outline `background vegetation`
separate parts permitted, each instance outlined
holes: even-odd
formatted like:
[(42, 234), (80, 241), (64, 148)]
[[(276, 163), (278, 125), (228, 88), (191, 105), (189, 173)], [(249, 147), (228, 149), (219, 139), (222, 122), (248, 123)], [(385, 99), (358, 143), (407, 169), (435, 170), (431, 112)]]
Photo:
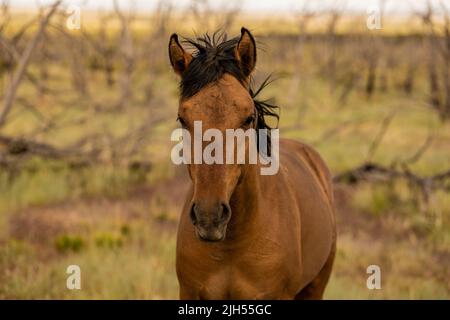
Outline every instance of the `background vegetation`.
[[(42, 7), (38, 12), (15, 10), (4, 0), (0, 16), (0, 298), (22, 298), (66, 299), (89, 298), (177, 299), (178, 287), (174, 267), (177, 220), (189, 182), (184, 169), (170, 163), (170, 133), (176, 126), (178, 80), (169, 67), (166, 47), (170, 33), (177, 32), (185, 36), (223, 28), (231, 36), (237, 35), (242, 24), (255, 33), (259, 47), (255, 84), (273, 72), (276, 79), (263, 93), (267, 99), (273, 97), (281, 109), (280, 136), (302, 140), (317, 148), (335, 175), (339, 230), (338, 253), (326, 298), (337, 299), (357, 298), (448, 299), (450, 295), (450, 27), (447, 0), (406, 17), (383, 16), (381, 30), (367, 30), (366, 17), (352, 13), (339, 1), (321, 10), (312, 10), (307, 1), (298, 11), (281, 16), (245, 12), (235, 5), (212, 7), (208, 1), (194, 1), (186, 8), (177, 8), (176, 2), (160, 1), (153, 12), (145, 14), (115, 6), (113, 11), (82, 12), (81, 29), (68, 30), (66, 7), (58, 2), (52, 7)], [(82, 272), (82, 290), (67, 290), (65, 269), (71, 264), (80, 265)], [(372, 264), (380, 265), (382, 272), (382, 290), (368, 290), (366, 268)]]

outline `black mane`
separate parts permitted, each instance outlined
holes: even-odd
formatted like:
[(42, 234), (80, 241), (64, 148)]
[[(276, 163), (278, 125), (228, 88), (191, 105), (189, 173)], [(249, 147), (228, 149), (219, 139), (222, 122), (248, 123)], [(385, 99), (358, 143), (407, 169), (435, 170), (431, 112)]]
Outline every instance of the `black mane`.
[[(180, 84), (181, 98), (188, 98), (193, 96), (206, 86), (219, 80), (223, 75), (227, 73), (233, 76), (243, 84), (247, 78), (242, 71), (235, 57), (235, 48), (239, 41), (239, 37), (228, 40), (226, 34), (220, 32), (216, 32), (211, 36), (207, 34), (203, 36), (195, 38), (186, 38), (184, 42), (190, 44), (195, 50), (191, 61), (187, 69), (182, 75)], [(255, 99), (258, 95), (271, 81), (269, 75), (257, 90), (252, 88), (253, 80), (250, 85), (249, 92), (254, 102), (256, 114), (256, 129), (272, 129), (265, 121), (266, 116), (277, 118), (277, 127), (278, 125), (279, 116), (276, 112), (277, 106), (270, 104), (268, 100), (262, 100)], [(270, 155), (270, 130), (268, 132), (268, 155)]]
[(225, 73), (229, 73), (242, 83), (246, 78), (242, 72), (234, 55), (234, 50), (239, 41), (238, 37), (228, 40), (226, 34), (215, 32), (212, 37), (206, 34), (204, 36), (193, 39), (185, 39), (186, 42), (197, 50), (193, 54), (193, 58), (185, 72), (183, 73), (180, 85), (181, 91), (182, 98), (188, 98), (194, 95), (209, 84), (219, 80)]

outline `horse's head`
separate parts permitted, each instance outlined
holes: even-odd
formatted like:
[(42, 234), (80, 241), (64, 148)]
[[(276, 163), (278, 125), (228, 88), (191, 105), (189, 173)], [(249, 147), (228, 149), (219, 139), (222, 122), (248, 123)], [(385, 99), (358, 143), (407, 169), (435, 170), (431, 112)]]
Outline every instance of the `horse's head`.
[[(245, 170), (244, 165), (225, 161), (226, 153), (231, 150), (226, 150), (226, 129), (243, 129), (256, 128), (256, 116), (255, 105), (249, 90), (249, 83), (250, 75), (255, 66), (256, 58), (256, 45), (253, 37), (248, 30), (242, 28), (240, 37), (229, 40), (219, 36), (220, 44), (216, 36), (211, 37), (207, 36), (190, 42), (197, 50), (193, 55), (185, 51), (179, 42), (176, 34), (171, 36), (169, 46), (169, 54), (171, 63), (174, 70), (181, 78), (181, 95), (178, 113), (178, 119), (182, 127), (191, 133), (191, 150), (195, 151), (196, 140), (200, 139), (201, 151), (204, 151), (210, 142), (202, 142), (206, 138), (219, 144), (223, 154), (223, 163), (208, 163), (195, 164), (193, 151), (191, 157), (192, 161), (188, 166), (188, 171), (193, 183), (194, 190), (191, 206), (191, 220), (194, 225), (198, 236), (204, 240), (215, 241), (224, 240), (227, 226), (232, 214), (229, 203), (232, 194)], [(197, 124), (201, 121), (201, 136), (195, 136), (194, 128)], [(245, 139), (245, 143), (242, 147), (247, 151), (249, 147), (249, 139)], [(215, 141), (219, 133), (223, 137), (222, 141)], [(212, 137), (207, 135), (215, 132)], [(236, 143), (234, 148), (239, 147)]]

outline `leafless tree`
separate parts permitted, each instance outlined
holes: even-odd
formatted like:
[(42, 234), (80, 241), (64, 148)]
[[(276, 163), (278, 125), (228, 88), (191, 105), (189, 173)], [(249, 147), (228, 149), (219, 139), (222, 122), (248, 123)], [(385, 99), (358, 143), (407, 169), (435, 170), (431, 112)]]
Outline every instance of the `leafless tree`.
[(441, 105), (439, 80), (437, 70), (437, 42), (438, 40), (435, 35), (434, 28), (433, 12), (433, 8), (430, 2), (428, 0), (426, 12), (422, 13), (418, 13), (422, 20), (423, 24), (428, 31), (428, 47), (429, 51), (427, 59), (428, 68), (428, 72), (430, 92), (430, 102), (433, 107), (439, 110)]
[(300, 105), (297, 109), (297, 119), (296, 124), (300, 125), (303, 113), (307, 110), (307, 99), (306, 95), (307, 89), (307, 72), (303, 66), (303, 47), (307, 39), (309, 25), (313, 19), (317, 17), (318, 12), (308, 6), (308, 2), (304, 2), (302, 6), (295, 15), (298, 31), (297, 38), (295, 42), (295, 52), (294, 56), (295, 66), (292, 79), (290, 86), (289, 96), (296, 98), (298, 93), (300, 96)]
[(0, 127), (4, 125), (6, 121), (6, 119), (12, 108), (16, 97), (17, 90), (19, 87), (27, 68), (34, 50), (38, 44), (51, 18), (56, 11), (61, 2), (62, 1), (56, 1), (49, 9), (49, 11), (41, 18), (37, 32), (28, 44), (25, 49), (22, 53), (19, 61), (11, 81), (8, 86), (5, 95), (2, 108), (0, 111)]
[(440, 3), (444, 17), (443, 33), (444, 37), (442, 46), (440, 46), (440, 50), (444, 65), (442, 69), (442, 75), (444, 91), (444, 102), (442, 108), (442, 113), (444, 118), (450, 118), (450, 9), (443, 0)]
[(428, 33), (427, 41), (428, 49), (427, 65), (429, 82), (429, 96), (431, 106), (435, 108), (440, 114), (443, 120), (450, 117), (450, 10), (443, 0), (439, 2), (440, 12), (443, 22), (439, 31), (439, 25), (436, 21), (436, 10), (428, 0), (426, 11), (422, 13), (416, 13), (422, 20), (424, 26)]
[(155, 11), (150, 20), (151, 28), (148, 37), (145, 42), (146, 44), (142, 53), (143, 55), (143, 59), (147, 60), (148, 64), (146, 71), (145, 101), (144, 102), (147, 106), (153, 97), (154, 89), (154, 80), (157, 67), (162, 61), (166, 61), (165, 51), (160, 50), (159, 44), (167, 41), (168, 35), (168, 27), (173, 11), (173, 2), (169, 1), (159, 0)]
[(117, 0), (113, 0), (114, 6), (114, 10), (118, 18), (119, 18), (121, 27), (119, 41), (117, 46), (121, 64), (120, 83), (120, 95), (116, 104), (115, 108), (120, 110), (124, 108), (127, 103), (129, 103), (133, 96), (132, 87), (132, 76), (134, 72), (136, 61), (136, 53), (132, 36), (131, 30), (135, 17), (135, 11), (132, 5), (128, 13), (124, 13), (119, 6)]
[(214, 8), (213, 2), (209, 0), (191, 0), (190, 6), (190, 10), (197, 26), (196, 29), (201, 30), (208, 30), (209, 32), (213, 32), (219, 29), (228, 30), (234, 22), (236, 17), (240, 11), (243, 1), (239, 1), (233, 0), (228, 2), (221, 2), (222, 6)]
[(100, 20), (99, 29), (95, 32), (95, 36), (81, 28), (80, 32), (94, 50), (95, 54), (90, 57), (89, 65), (91, 70), (102, 70), (104, 74), (106, 85), (111, 88), (112, 88), (115, 83), (114, 73), (115, 69), (114, 63), (116, 56), (116, 48), (107, 31), (113, 18), (113, 16), (109, 13), (102, 13), (98, 12), (98, 19)]

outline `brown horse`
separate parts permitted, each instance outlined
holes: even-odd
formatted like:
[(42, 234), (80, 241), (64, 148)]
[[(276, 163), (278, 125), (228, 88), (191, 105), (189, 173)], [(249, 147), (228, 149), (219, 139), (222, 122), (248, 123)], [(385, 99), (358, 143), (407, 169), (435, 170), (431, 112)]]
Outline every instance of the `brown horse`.
[[(317, 152), (307, 145), (294, 141), (281, 139), (279, 145), (279, 172), (274, 175), (260, 175), (260, 164), (187, 164), (192, 185), (180, 218), (177, 242), (176, 264), (181, 299), (321, 299), (331, 273), (336, 247), (336, 237), (333, 192), (329, 170)], [(250, 32), (243, 27), (240, 37), (228, 40), (223, 36), (204, 37), (186, 41), (197, 49), (192, 55), (182, 48), (175, 33), (170, 37), (169, 54), (172, 67), (181, 78), (178, 118), (182, 127), (192, 134), (195, 121), (202, 121), (202, 131), (213, 127), (223, 132), (227, 129), (268, 128), (263, 116), (274, 115), (273, 106), (256, 100), (250, 85), (250, 78), (256, 62), (256, 43)]]

